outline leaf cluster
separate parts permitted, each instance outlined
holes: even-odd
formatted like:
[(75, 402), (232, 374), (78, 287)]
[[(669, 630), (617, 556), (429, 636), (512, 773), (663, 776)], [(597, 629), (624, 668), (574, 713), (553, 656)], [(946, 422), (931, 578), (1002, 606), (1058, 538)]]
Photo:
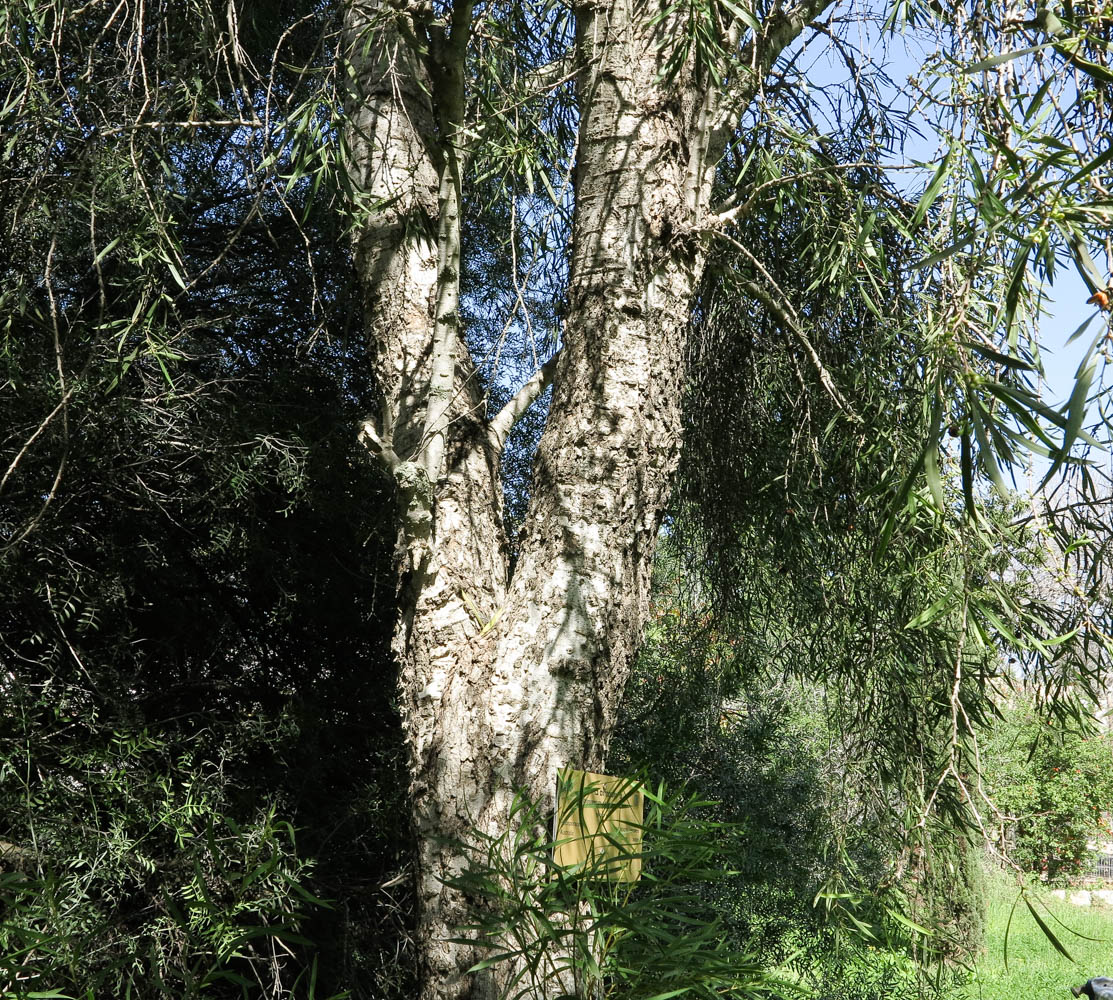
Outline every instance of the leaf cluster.
[[(766, 971), (764, 962), (727, 944), (718, 918), (708, 915), (699, 888), (724, 877), (720, 844), (732, 836), (728, 825), (701, 816), (708, 803), (693, 796), (672, 792), (662, 784), (644, 788), (645, 813), (636, 850), (620, 839), (576, 869), (555, 864), (548, 820), (537, 805), (518, 795), (505, 832), (492, 836), (472, 831), (472, 841), (460, 845), (468, 866), (451, 884), (477, 902), (481, 917), (461, 940), (490, 952), (474, 968), (505, 970), (499, 988), (504, 996), (517, 999), (542, 993), (580, 996), (593, 991), (605, 996), (663, 1000), (670, 997), (777, 996), (783, 987)], [(639, 882), (608, 879), (616, 863), (635, 857), (642, 863)]]
[[(245, 745), (221, 747), (225, 755), (210, 760), (194, 754), (212, 752), (199, 738), (168, 741), (143, 732), (117, 732), (107, 744), (54, 740), (55, 761), (40, 744), (32, 750), (9, 722), (0, 742), (4, 813), (19, 818), (5, 834), (26, 845), (3, 856), (9, 870), (0, 875), (0, 954), (0, 995), (16, 997), (52, 989), (74, 997), (146, 995), (150, 986), (185, 997), (217, 994), (248, 996), (306, 995), (312, 944), (300, 933), (310, 910), (326, 904), (305, 888), (313, 865), (297, 853), (293, 828), (264, 806), (241, 824), (230, 818), (229, 785), (221, 771)], [(74, 724), (48, 699), (8, 690), (10, 712), (58, 732)]]

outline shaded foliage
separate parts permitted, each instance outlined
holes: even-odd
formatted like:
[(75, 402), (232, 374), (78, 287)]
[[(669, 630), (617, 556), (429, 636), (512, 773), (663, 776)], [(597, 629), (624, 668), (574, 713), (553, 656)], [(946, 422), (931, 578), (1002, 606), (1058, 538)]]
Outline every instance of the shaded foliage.
[(405, 781), (388, 638), (394, 613), (388, 492), (354, 441), (354, 422), (374, 401), (365, 376), (350, 265), (338, 218), (312, 184), (282, 178), (311, 144), (312, 98), (302, 84), (330, 60), (328, 16), (283, 3), (218, 9), (205, 3), (147, 5), (148, 31), (138, 30), (144, 8), (122, 5), (107, 23), (99, 12), (60, 3), (6, 7), (1, 51), (6, 147), (0, 165), (2, 291), (0, 549), (0, 821), (6, 961), (0, 991), (39, 989), (136, 995), (261, 995), (406, 992), (409, 972), (404, 956), (410, 905), (403, 878), (409, 837), (398, 822)]
[[(551, 994), (656, 1000), (661, 997), (777, 997), (785, 985), (770, 973), (765, 955), (734, 946), (717, 911), (709, 912), (702, 891), (723, 881), (730, 826), (702, 815), (709, 804), (693, 794), (673, 792), (664, 781), (641, 784), (633, 779), (614, 787), (597, 825), (606, 831), (608, 819), (634, 799), (641, 808), (641, 820), (627, 816), (606, 835), (606, 848), (588, 852), (585, 860), (568, 868), (557, 863), (547, 817), (536, 804), (517, 796), (508, 829), (499, 836), (484, 835), (461, 847), (466, 867), (453, 882), (483, 904), (479, 920), (463, 929), (484, 951), (477, 969), (505, 968), (500, 994), (511, 1000)], [(598, 805), (592, 784), (575, 786), (570, 781), (562, 784), (560, 812), (566, 818)], [(641, 876), (635, 881), (607, 877), (636, 858)], [(630, 830), (636, 831), (636, 846), (629, 843)]]
[[(55, 2), (7, 4), (0, 13), (0, 668), (0, 898), (7, 992), (44, 988), (223, 994), (304, 992), (350, 988), (360, 996), (408, 994), (404, 779), (387, 639), (394, 616), (389, 495), (352, 440), (356, 417), (373, 408), (343, 223), (355, 204), (338, 135), (332, 4), (160, 2), (116, 6)], [(760, 119), (744, 125), (719, 177), (729, 220), (707, 237), (711, 262), (696, 306), (682, 482), (669, 532), (703, 621), (651, 640), (615, 755), (700, 784), (748, 827), (731, 893), (713, 897), (738, 944), (754, 939), (780, 960), (802, 939), (828, 945), (837, 919), (809, 905), (827, 885), (864, 897), (900, 868), (912, 915), (939, 923), (948, 942), (975, 937), (972, 907), (939, 896), (967, 855), (955, 835), (975, 767), (968, 738), (988, 716), (1001, 648), (1041, 671), (1049, 704), (1102, 681), (1109, 608), (1102, 551), (1109, 518), (1090, 491), (1043, 521), (1018, 514), (982, 488), (1017, 451), (1019, 430), (1056, 455), (1049, 430), (1078, 443), (1086, 398), (1097, 390), (1095, 345), (1070, 403), (1057, 415), (1035, 401), (1037, 277), (1085, 259), (1076, 246), (1108, 213), (1101, 148), (1108, 23), (1079, 6), (1067, 14), (1081, 41), (1059, 41), (1032, 62), (1074, 67), (1082, 84), (1058, 127), (1084, 136), (1083, 148), (1047, 154), (1034, 118), (1049, 91), (1003, 79), (1003, 106), (1025, 129), (987, 131), (998, 162), (988, 177), (977, 155), (948, 157), (918, 201), (905, 199), (879, 166), (906, 124), (885, 113), (877, 81), (856, 76), (858, 98), (831, 112), (842, 128), (819, 128), (792, 60), (774, 72)], [(559, 344), (570, 216), (575, 97), (568, 79), (537, 80), (572, 30), (565, 7), (490, 4), (470, 55), (475, 118), (487, 122), (468, 190), (464, 287), (467, 337), (495, 407)], [(540, 406), (519, 427), (504, 460), (510, 530), (525, 516), (531, 455), (545, 418)], [(1080, 574), (1079, 601), (1029, 587), (1049, 534), (1065, 577)], [(823, 686), (828, 702), (805, 711), (753, 686), (790, 676)], [(999, 46), (1037, 29), (988, 16), (969, 30)], [(693, 4), (689, 21), (709, 67), (726, 56)], [(959, 11), (904, 3), (907, 20), (961, 26)], [(960, 107), (975, 75), (1012, 62), (949, 76)]]
[[(701, 578), (707, 612), (715, 614), (719, 632), (740, 637), (728, 660), (736, 677), (798, 677), (824, 686), (837, 727), (851, 735), (887, 790), (899, 788), (923, 805), (932, 793), (929, 776), (949, 767), (947, 740), (958, 694), (970, 718), (984, 717), (993, 654), (965, 640), (956, 605), (911, 627), (923, 610), (964, 585), (969, 571), (994, 572), (993, 555), (924, 510), (907, 512), (893, 532), (893, 501), (929, 431), (924, 368), (904, 271), (913, 250), (888, 218), (907, 211), (871, 168), (830, 175), (820, 165), (818, 176), (776, 186), (761, 213), (741, 221), (737, 241), (750, 255), (728, 247), (704, 284), (694, 341), (686, 450), (681, 472), (676, 531), (683, 573)], [(754, 157), (755, 184), (773, 169), (806, 174), (816, 157), (789, 154), (787, 165)], [(964, 814), (957, 788), (952, 784), (941, 802), (957, 821)], [(748, 289), (769, 282), (763, 271), (776, 275), (776, 286), (755, 296)], [(866, 238), (861, 227), (865, 215), (873, 218)]]
[[(686, 785), (715, 804), (706, 815), (727, 823), (728, 835), (720, 838), (725, 876), (701, 889), (708, 911), (718, 914), (735, 947), (755, 948), (773, 964), (790, 968), (810, 995), (861, 997), (884, 995), (885, 986), (908, 994), (928, 985), (914, 958), (949, 982), (955, 965), (971, 961), (981, 946), (982, 909), (976, 868), (956, 866), (953, 859), (976, 860), (978, 852), (951, 824), (933, 822), (930, 838), (910, 838), (894, 813), (895, 791), (887, 802), (876, 796), (876, 767), (866, 750), (837, 726), (833, 702), (816, 685), (751, 676), (741, 683), (733, 672), (743, 636), (720, 632), (711, 616), (663, 578), (658, 587), (659, 614), (630, 685), (629, 710), (617, 732), (613, 752), (614, 767), (644, 768)], [(931, 932), (915, 931), (910, 921)]]

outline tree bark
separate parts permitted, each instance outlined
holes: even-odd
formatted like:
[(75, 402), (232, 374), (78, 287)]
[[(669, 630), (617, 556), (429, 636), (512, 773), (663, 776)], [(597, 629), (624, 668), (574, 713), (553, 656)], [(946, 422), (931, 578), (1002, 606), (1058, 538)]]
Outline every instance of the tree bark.
[(452, 28), (462, 34), (434, 39), (423, 16), (376, 3), (350, 3), (345, 11), (346, 55), (351, 67), (347, 135), (354, 188), (362, 202), (354, 247), (381, 406), (361, 427), (361, 437), (395, 481), (400, 526), (397, 550), (400, 612), (393, 645), (400, 669), (399, 692), (410, 757), (412, 820), (416, 842), (418, 973), (424, 997), (465, 996), (472, 983), (460, 974), (476, 960), (471, 950), (446, 943), (468, 916), (467, 903), (442, 882), (459, 871), (459, 860), (439, 839), (466, 835), (469, 803), (478, 798), (462, 768), (460, 739), (473, 730), (473, 693), (483, 690), (489, 642), (478, 640), (484, 624), (504, 602), (508, 571), (496, 445), (487, 431), (483, 401), (468, 357), (458, 355), (458, 296), (460, 257), (460, 148), (454, 146), (462, 100), (461, 47), (466, 41), (468, 11)]
[(548, 369), (508, 410), (488, 421), (471, 363), (457, 335), (464, 99), (463, 69), (471, 9), (457, 4), (448, 26), (436, 26), (422, 10), (352, 2), (347, 9), (348, 50), (354, 72), (349, 114), (354, 186), (366, 202), (355, 245), (383, 406), (363, 427), (363, 438), (396, 480), (400, 507), (399, 566), (401, 613), (394, 643), (411, 770), (412, 821), (417, 844), (419, 974), (424, 999), (491, 997), (499, 986), (494, 975), (467, 976), (476, 951), (447, 941), (469, 917), (469, 901), (444, 886), (463, 862), (445, 840), (504, 829), (515, 789), (551, 804), (560, 766), (602, 771), (623, 690), (647, 614), (652, 557), (680, 448), (682, 384), (690, 306), (704, 264), (697, 234), (707, 206), (725, 118), (706, 69), (689, 63), (670, 79), (663, 75), (670, 25), (633, 0), (576, 5), (580, 118), (568, 308), (549, 415), (536, 458), (531, 503), (512, 576), (502, 523), (498, 455), (509, 424), (548, 380)]

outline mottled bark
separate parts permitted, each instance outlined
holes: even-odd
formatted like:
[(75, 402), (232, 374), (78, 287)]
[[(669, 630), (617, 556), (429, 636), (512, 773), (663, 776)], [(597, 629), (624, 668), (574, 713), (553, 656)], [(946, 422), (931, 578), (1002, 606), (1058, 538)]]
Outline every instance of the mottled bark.
[[(443, 886), (462, 862), (442, 839), (465, 836), (472, 824), (489, 833), (504, 829), (515, 788), (549, 801), (561, 766), (601, 771), (624, 687), (647, 613), (653, 551), (681, 442), (681, 389), (690, 306), (702, 266), (699, 233), (723, 132), (722, 96), (703, 83), (708, 71), (687, 65), (671, 80), (661, 76), (670, 23), (650, 24), (652, 11), (629, 0), (577, 5), (577, 84), (581, 108), (568, 310), (560, 355), (515, 404), (488, 421), (457, 326), (461, 175), (466, 156), (456, 130), (464, 115), (462, 66), (471, 9), (457, 6), (447, 29), (429, 24), (421, 10), (351, 2), (347, 18), (354, 73), (349, 136), (357, 187), (368, 201), (356, 248), (383, 407), (365, 426), (362, 437), (396, 479), (400, 506), (399, 567), (401, 614), (395, 645), (412, 774), (412, 820), (417, 841), (421, 994), (426, 998), (487, 997), (498, 987), (493, 977), (462, 975), (475, 956), (470, 949), (445, 941), (468, 916), (468, 901)], [(519, 558), (510, 577), (501, 514), (498, 454), (510, 425), (552, 375), (555, 390), (537, 458), (530, 511), (521, 532)]]
[(460, 355), (457, 308), (460, 258), (460, 150), (450, 113), (461, 109), (460, 45), (466, 40), (466, 15), (452, 29), (460, 35), (434, 38), (420, 16), (376, 3), (353, 3), (346, 8), (347, 52), (353, 68), (347, 138), (364, 220), (356, 235), (356, 263), (363, 285), (374, 369), (382, 401), (381, 411), (366, 420), (360, 436), (396, 481), (400, 523), (397, 553), (401, 613), (393, 644), (400, 668), (399, 691), (411, 762), (412, 819), (417, 847), (419, 974), (426, 997), (462, 995), (468, 983), (459, 976), (475, 959), (468, 950), (444, 943), (467, 916), (464, 902), (442, 886), (456, 861), (436, 838), (466, 833), (466, 787), (455, 750), (443, 748), (442, 733), (465, 734), (471, 730), (472, 695), (483, 690), (489, 655), (477, 633), (504, 601), (507, 578), (507, 547), (502, 525), (497, 451), (487, 432), (483, 403), (469, 359)]

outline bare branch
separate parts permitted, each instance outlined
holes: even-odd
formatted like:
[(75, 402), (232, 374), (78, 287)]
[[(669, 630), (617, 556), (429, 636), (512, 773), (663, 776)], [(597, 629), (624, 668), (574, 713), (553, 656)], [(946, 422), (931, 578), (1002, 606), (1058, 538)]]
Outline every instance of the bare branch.
[(488, 428), (488, 437), (497, 452), (501, 453), (508, 435), (514, 426), (547, 387), (553, 382), (559, 350), (523, 385), (511, 400), (507, 402), (491, 421)]
[(21, 460), (37, 439), (47, 428), (53, 419), (67, 407), (76, 387), (71, 385), (67, 390), (60, 401), (48, 415), (41, 421), (38, 427), (34, 432), (24, 443), (9, 465), (0, 481), (0, 492), (4, 488), (9, 478)]

